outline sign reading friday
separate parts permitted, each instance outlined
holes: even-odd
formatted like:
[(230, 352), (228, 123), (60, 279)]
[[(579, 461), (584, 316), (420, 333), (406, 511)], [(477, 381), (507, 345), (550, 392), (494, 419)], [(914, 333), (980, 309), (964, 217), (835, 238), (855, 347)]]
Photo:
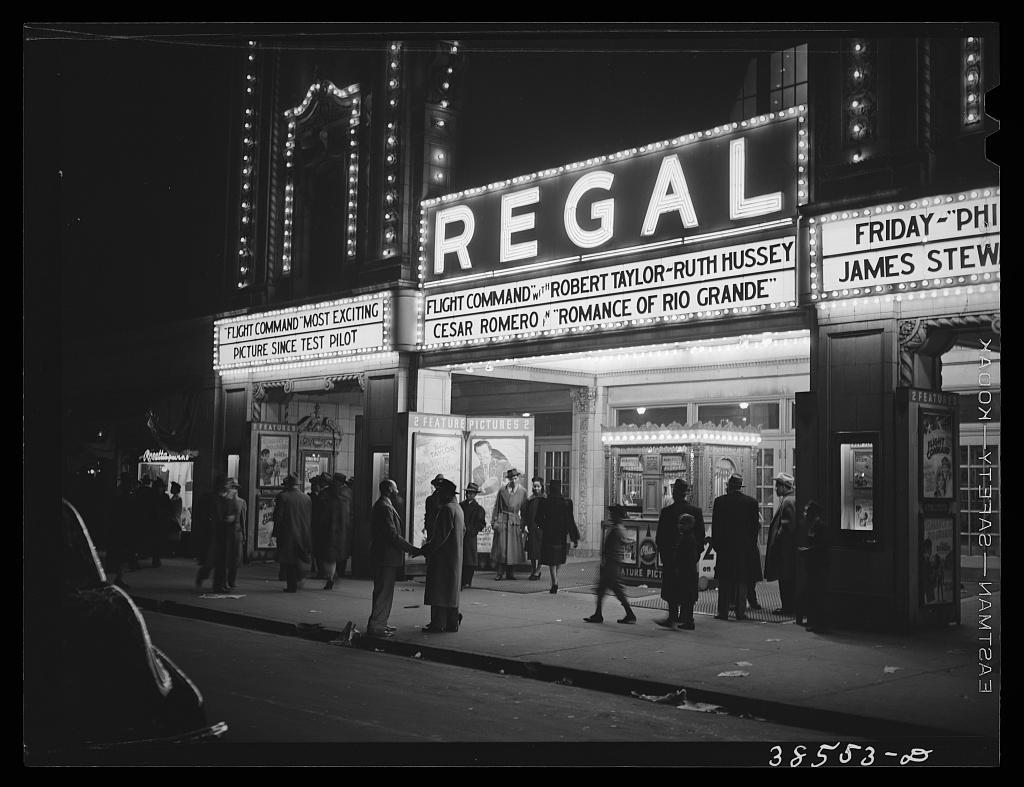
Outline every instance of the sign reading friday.
[(421, 269), (426, 287), (478, 278), (491, 271), (496, 277), (525, 266), (572, 264), (592, 257), (607, 259), (677, 245), (712, 241), (724, 230), (736, 236), (796, 216), (798, 205), (799, 160), (806, 144), (804, 115), (795, 110), (762, 120), (752, 120), (618, 154), (522, 177), (506, 187), (478, 189), (423, 202)]
[(220, 370), (256, 367), (313, 360), (357, 353), (386, 350), (390, 293), (379, 293), (372, 296), (327, 302), (283, 310), (220, 320), (215, 323), (215, 369)]
[(954, 201), (925, 200), (923, 205), (912, 208), (905, 206), (903, 210), (863, 211), (862, 215), (840, 220), (825, 219), (819, 228), (823, 289), (836, 291), (880, 285), (896, 285), (926, 280), (952, 278), (956, 282), (972, 276), (998, 275), (1000, 264), (999, 195)]
[(772, 304), (795, 301), (796, 236), (785, 237), (687, 254), (677, 254), (656, 259), (465, 290), (426, 295), (424, 305), (425, 345), (431, 347), (478, 341), (502, 341), (536, 335), (602, 327), (617, 327), (689, 316), (767, 308)]

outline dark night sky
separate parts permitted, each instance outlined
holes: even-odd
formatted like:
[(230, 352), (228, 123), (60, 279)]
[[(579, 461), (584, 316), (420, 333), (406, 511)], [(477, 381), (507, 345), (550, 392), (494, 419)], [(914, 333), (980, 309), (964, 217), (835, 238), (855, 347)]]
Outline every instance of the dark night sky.
[[(82, 35), (37, 38), (34, 26), (25, 27), (26, 250), (30, 251), (33, 232), (42, 232), (49, 243), (47, 285), (60, 281), (62, 325), (75, 333), (94, 328), (128, 330), (168, 317), (188, 317), (214, 311), (222, 273), (227, 205), (236, 196), (227, 192), (231, 137), (240, 131), (231, 110), (232, 79), (243, 62), (246, 30), (226, 39), (219, 28), (192, 25), (174, 37), (166, 26), (106, 26)], [(619, 34), (536, 37), (476, 30), (437, 35), (462, 41), (466, 65), (459, 76), (462, 117), (453, 181), (458, 190), (706, 128), (726, 120), (746, 64), (756, 51), (774, 47), (765, 34), (702, 39), (699, 54), (689, 33), (645, 38)], [(45, 193), (58, 207), (32, 217), (31, 199)], [(26, 308), (30, 309), (37, 295), (26, 289)]]

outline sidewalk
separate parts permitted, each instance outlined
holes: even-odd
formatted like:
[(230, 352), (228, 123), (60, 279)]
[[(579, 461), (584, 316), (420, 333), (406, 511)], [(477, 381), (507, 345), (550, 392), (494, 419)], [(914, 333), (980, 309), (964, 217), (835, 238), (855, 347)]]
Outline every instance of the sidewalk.
[[(571, 562), (561, 568), (559, 594), (548, 594), (548, 579), (495, 582), (486, 572), (478, 571), (473, 588), (462, 592), (460, 609), (465, 618), (458, 634), (425, 634), (419, 630), (429, 619), (429, 608), (423, 605), (423, 577), (397, 584), (390, 624), (399, 628), (393, 640), (358, 637), (354, 646), (434, 660), (628, 694), (664, 695), (685, 687), (689, 701), (718, 704), (730, 712), (858, 736), (929, 735), (997, 736), (998, 730), (1001, 653), (1000, 593), (989, 596), (994, 653), (990, 662), (993, 693), (979, 693), (979, 633), (979, 598), (963, 599), (962, 625), (905, 636), (856, 631), (816, 635), (790, 622), (720, 621), (698, 613), (696, 631), (665, 630), (653, 624), (664, 612), (639, 606), (637, 626), (617, 625), (622, 609), (613, 597), (605, 598), (605, 624), (587, 624), (581, 619), (594, 611), (593, 595), (585, 591), (590, 565)], [(253, 563), (240, 567), (237, 587), (229, 598), (194, 588), (195, 563), (185, 559), (165, 559), (162, 568), (145, 568), (125, 575), (130, 593), (142, 608), (284, 634), (298, 634), (324, 641), (336, 640), (350, 620), (363, 633), (369, 612), (372, 583), (365, 579), (337, 579), (333, 591), (322, 591), (323, 580), (307, 579), (298, 594), (283, 594), (276, 564)], [(156, 643), (172, 653), (174, 643)]]

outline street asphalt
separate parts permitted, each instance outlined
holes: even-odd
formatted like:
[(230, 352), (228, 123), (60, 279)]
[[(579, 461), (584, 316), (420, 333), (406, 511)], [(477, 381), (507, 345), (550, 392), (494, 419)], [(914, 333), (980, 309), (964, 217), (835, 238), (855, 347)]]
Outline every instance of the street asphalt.
[[(985, 610), (978, 595), (962, 599), (962, 624), (903, 635), (838, 629), (826, 634), (813, 633), (789, 620), (723, 621), (698, 613), (695, 631), (661, 629), (654, 621), (665, 616), (661, 610), (636, 605), (637, 625), (617, 625), (622, 609), (614, 597), (605, 597), (603, 625), (583, 622), (594, 610), (594, 596), (588, 592), (594, 561), (571, 561), (561, 569), (559, 593), (549, 594), (547, 579), (495, 582), (488, 572), (478, 571), (473, 587), (462, 592), (460, 609), (465, 617), (458, 633), (423, 633), (420, 628), (429, 621), (429, 608), (423, 605), (423, 577), (397, 583), (390, 624), (398, 629), (388, 640), (365, 636), (372, 586), (368, 579), (347, 577), (335, 581), (334, 590), (323, 590), (323, 580), (306, 579), (297, 594), (284, 593), (276, 564), (256, 562), (240, 567), (236, 589), (223, 596), (195, 586), (195, 561), (171, 557), (158, 568), (145, 567), (124, 575), (131, 594), (141, 608), (341, 645), (373, 649), (435, 661), (665, 701), (684, 695), (689, 702), (719, 705), (723, 711), (837, 734), (936, 739), (998, 738), (1000, 730), (1001, 640), (1000, 591), (984, 598), (993, 605)], [(993, 641), (991, 657), (978, 653), (989, 633)], [(167, 650), (172, 643), (155, 643)]]

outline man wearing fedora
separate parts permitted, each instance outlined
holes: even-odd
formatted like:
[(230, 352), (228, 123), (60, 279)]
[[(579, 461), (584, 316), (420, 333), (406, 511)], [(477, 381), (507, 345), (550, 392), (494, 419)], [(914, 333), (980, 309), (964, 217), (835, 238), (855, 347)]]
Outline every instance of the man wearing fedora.
[(446, 480), (443, 474), (439, 473), (431, 480), (432, 493), (425, 500), (424, 528), (423, 528), (424, 540), (429, 540), (431, 536), (432, 528), (435, 519), (441, 506), (438, 490), (440, 483)]
[(471, 587), (478, 560), (477, 536), (486, 527), (486, 513), (481, 505), (475, 501), (480, 489), (476, 482), (471, 482), (464, 491), (465, 498), (459, 505), (462, 510), (465, 527), (462, 562), (461, 588), (465, 589)]
[(226, 478), (214, 503), (214, 509), (212, 521), (213, 528), (214, 570), (214, 592), (223, 593), (235, 587), (237, 570), (241, 554), (243, 529), (245, 524), (245, 505), (238, 495), (238, 484), (235, 478)]
[(310, 497), (297, 489), (298, 478), (290, 473), (282, 482), (283, 490), (278, 495), (275, 501), (273, 534), (276, 539), (277, 549), (277, 559), (283, 568), (286, 584), (284, 591), (290, 593), (296, 593), (304, 573), (309, 571), (312, 558), (312, 538), (311, 529), (312, 503)]
[(391, 637), (396, 629), (388, 624), (393, 603), (395, 582), (404, 562), (404, 552), (417, 557), (422, 551), (402, 537), (403, 526), (397, 507), (401, 505), (397, 484), (392, 479), (384, 479), (379, 484), (380, 496), (372, 507), (370, 520), (371, 524), (370, 556), (373, 570), (373, 583), (371, 612), (367, 626), (367, 634), (377, 637)]
[(751, 545), (755, 542), (760, 525), (758, 504), (756, 500), (742, 492), (743, 477), (734, 473), (727, 481), (726, 494), (716, 498), (713, 503), (711, 544), (716, 554), (715, 576), (718, 584), (718, 606), (716, 619), (728, 620), (730, 606), (734, 604), (736, 620), (743, 620), (746, 616), (747, 591), (746, 584), (751, 572), (748, 562), (751, 557)]
[(518, 485), (519, 471), (512, 467), (505, 474), (506, 482), (497, 492), (491, 515), (491, 523), (494, 533), (491, 556), (496, 568), (496, 580), (506, 579), (515, 580), (514, 567), (526, 561), (522, 540), (522, 526), (521, 511), (526, 501), (526, 490)]
[(797, 604), (796, 591), (796, 573), (797, 553), (795, 496), (794, 491), (795, 481), (792, 475), (780, 473), (774, 477), (776, 495), (779, 499), (779, 505), (775, 512), (769, 528), (764, 575), (766, 581), (778, 580), (781, 603), (781, 608), (774, 610), (774, 614), (788, 615), (795, 613)]
[(456, 487), (452, 481), (442, 478), (437, 485), (439, 509), (431, 531), (431, 536), (422, 546), (422, 551), (426, 558), (426, 571), (424, 604), (431, 606), (431, 621), (422, 631), (432, 633), (458, 631), (462, 616), (458, 610), (460, 599), (460, 580), (463, 558), (465, 527), (462, 510), (455, 501)]
[(680, 517), (686, 513), (694, 518), (693, 530), (695, 539), (699, 542), (705, 528), (702, 510), (686, 502), (690, 486), (683, 478), (676, 478), (671, 487), (673, 503), (661, 509), (655, 537), (656, 544), (663, 568), (661, 596), (668, 604), (668, 617), (654, 622), (658, 625), (667, 628), (674, 628), (682, 621), (685, 625), (692, 621), (692, 603), (688, 600), (696, 597), (697, 589), (681, 586), (681, 582), (688, 581), (690, 574), (688, 566), (679, 566), (677, 558), (680, 535), (679, 527)]

